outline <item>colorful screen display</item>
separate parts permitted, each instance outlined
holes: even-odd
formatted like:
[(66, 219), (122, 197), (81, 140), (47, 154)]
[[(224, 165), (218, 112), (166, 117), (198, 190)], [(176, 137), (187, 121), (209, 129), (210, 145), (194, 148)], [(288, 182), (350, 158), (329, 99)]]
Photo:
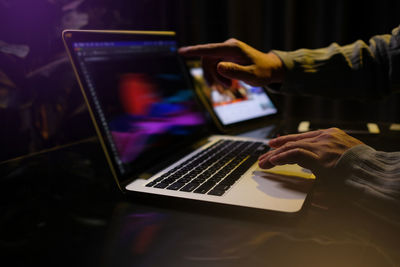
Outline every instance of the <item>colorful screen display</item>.
[(166, 157), (173, 146), (183, 142), (186, 138), (198, 132), (205, 125), (205, 120), (194, 98), (194, 93), (183, 70), (184, 66), (177, 54), (176, 41), (153, 40), (146, 41), (85, 42), (74, 43), (73, 46), (95, 108), (103, 127), (106, 131), (106, 137), (111, 145), (116, 161), (120, 165), (121, 171), (125, 168), (134, 168), (149, 159), (157, 161), (157, 158)]

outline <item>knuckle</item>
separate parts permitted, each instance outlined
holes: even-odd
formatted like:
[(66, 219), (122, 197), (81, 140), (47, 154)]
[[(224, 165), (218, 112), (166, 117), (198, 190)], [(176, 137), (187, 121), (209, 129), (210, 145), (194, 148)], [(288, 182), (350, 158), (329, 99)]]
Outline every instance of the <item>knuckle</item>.
[(235, 38), (230, 38), (225, 42), (227, 43), (234, 44), (238, 44), (239, 42), (240, 41)]
[(290, 141), (288, 142), (283, 146), (287, 149), (291, 149), (296, 147), (296, 142), (292, 141)]
[(235, 49), (240, 50), (242, 49), (242, 45), (243, 43), (237, 39), (233, 38), (229, 38), (231, 39), (228, 39), (225, 43), (231, 47)]
[(337, 133), (344, 132), (342, 130), (336, 127), (332, 127), (332, 128), (327, 129), (327, 132), (333, 133)]
[(333, 135), (333, 134), (337, 134), (344, 133), (342, 130), (336, 127), (333, 127), (326, 130), (326, 132), (327, 132)]
[(247, 68), (247, 70), (248, 74), (252, 77), (256, 77), (257, 75), (257, 71), (254, 66), (249, 67), (251, 68)]
[(336, 133), (335, 132), (332, 127), (331, 129), (330, 127), (330, 129), (325, 130), (318, 136), (318, 140), (324, 140), (332, 138)]

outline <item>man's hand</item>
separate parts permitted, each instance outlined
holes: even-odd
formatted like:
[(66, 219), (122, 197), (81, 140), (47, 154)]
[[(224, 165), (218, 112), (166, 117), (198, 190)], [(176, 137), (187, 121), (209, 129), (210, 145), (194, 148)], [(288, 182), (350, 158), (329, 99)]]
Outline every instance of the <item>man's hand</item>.
[(270, 140), (269, 145), (274, 149), (260, 156), (259, 161), (259, 166), (266, 169), (274, 167), (276, 165), (293, 164), (297, 164), (312, 171), (316, 176), (327, 174), (336, 164), (341, 155), (350, 148), (364, 143), (348, 135), (343, 131), (337, 128), (329, 128), (331, 129), (313, 131), (300, 134), (294, 134), (280, 137)]
[(279, 57), (272, 53), (263, 53), (236, 39), (230, 39), (222, 43), (207, 44), (185, 47), (179, 49), (179, 53), (184, 56), (198, 56), (202, 57), (202, 64), (206, 79), (210, 85), (214, 85), (221, 84), (227, 88), (231, 86), (231, 79), (241, 80), (253, 86), (264, 86), (276, 82), (280, 82), (283, 80), (284, 70), (283, 65)]

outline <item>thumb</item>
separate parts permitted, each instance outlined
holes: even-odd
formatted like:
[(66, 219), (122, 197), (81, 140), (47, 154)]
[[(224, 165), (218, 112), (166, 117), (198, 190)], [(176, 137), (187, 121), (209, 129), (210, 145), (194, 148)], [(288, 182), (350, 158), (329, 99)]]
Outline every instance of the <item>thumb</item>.
[(245, 82), (250, 82), (250, 83), (254, 82), (254, 75), (251, 71), (251, 66), (244, 66), (231, 62), (222, 62), (218, 63), (217, 68), (218, 73), (225, 77), (229, 79), (234, 79), (241, 80)]

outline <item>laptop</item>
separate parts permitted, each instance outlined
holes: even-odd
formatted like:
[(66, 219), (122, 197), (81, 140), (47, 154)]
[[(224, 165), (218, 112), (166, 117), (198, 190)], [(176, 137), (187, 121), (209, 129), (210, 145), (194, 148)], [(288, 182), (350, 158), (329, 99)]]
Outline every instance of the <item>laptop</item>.
[(240, 80), (233, 80), (230, 88), (211, 88), (207, 83), (199, 60), (188, 60), (187, 63), (190, 73), (193, 78), (195, 90), (199, 98), (210, 114), (218, 130), (222, 133), (235, 135), (266, 127), (267, 124), (279, 116), (278, 107), (274, 102), (274, 99), (265, 88), (257, 86), (252, 86)]
[(178, 54), (175, 32), (131, 31), (64, 30), (63, 40), (112, 174), (119, 188), (124, 192), (132, 192), (196, 200), (273, 211), (292, 213), (300, 210), (307, 196), (310, 184), (309, 173), (300, 169), (300, 175), (293, 175), (293, 166), (277, 172), (260, 170), (257, 163), (258, 156), (269, 150), (266, 139), (261, 139), (228, 135), (213, 135), (210, 127), (213, 123), (209, 113), (205, 111), (195, 93), (188, 69)]

